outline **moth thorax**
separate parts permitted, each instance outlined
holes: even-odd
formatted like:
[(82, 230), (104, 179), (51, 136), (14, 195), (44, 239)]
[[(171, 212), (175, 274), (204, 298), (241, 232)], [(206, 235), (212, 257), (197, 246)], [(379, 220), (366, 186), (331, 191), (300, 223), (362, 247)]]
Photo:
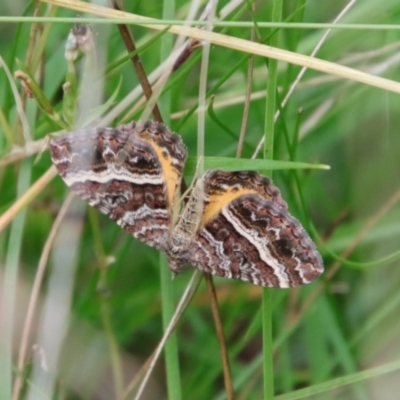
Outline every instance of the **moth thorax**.
[(179, 249), (183, 251), (189, 247), (199, 227), (201, 220), (202, 210), (203, 204), (197, 196), (192, 195), (186, 205), (180, 217), (178, 222), (174, 228), (171, 240), (171, 248)]

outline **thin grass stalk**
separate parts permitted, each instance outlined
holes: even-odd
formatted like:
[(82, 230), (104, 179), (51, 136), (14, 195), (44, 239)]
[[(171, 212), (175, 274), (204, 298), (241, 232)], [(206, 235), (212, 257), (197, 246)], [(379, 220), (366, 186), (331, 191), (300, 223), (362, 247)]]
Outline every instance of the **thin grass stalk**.
[[(139, 400), (147, 383), (151, 373), (153, 372), (155, 365), (159, 357), (167, 342), (184, 312), (200, 283), (202, 276), (198, 270), (195, 270), (184, 292), (164, 333), (159, 344), (150, 358), (152, 359), (144, 365), (149, 366), (146, 370), (142, 381), (135, 396), (134, 400)], [(129, 385), (123, 397), (124, 400), (126, 397), (133, 388)]]
[[(340, 254), (340, 260), (335, 261), (325, 274), (325, 279), (330, 280), (338, 271), (342, 265), (342, 260), (348, 258), (353, 252), (361, 241), (379, 221), (385, 215), (400, 201), (400, 188), (398, 188), (394, 194), (384, 203), (382, 207), (377, 210), (359, 231), (347, 248)], [(293, 322), (292, 320), (293, 325), (297, 324), (304, 312), (308, 309), (325, 287), (325, 283), (323, 282), (318, 284), (305, 300), (301, 309)]]
[[(338, 360), (340, 369), (348, 376), (357, 373), (357, 362), (355, 353), (350, 350), (350, 345), (346, 339), (346, 334), (341, 328), (339, 319), (336, 310), (330, 302), (327, 295), (323, 294), (319, 299), (318, 304), (319, 308), (318, 311), (324, 316), (317, 322), (318, 326), (321, 321), (329, 332), (331, 345)], [(354, 398), (361, 399), (368, 399), (368, 388), (360, 382), (353, 384), (352, 390)], [(317, 356), (318, 365), (314, 369), (319, 377), (319, 382), (328, 379), (329, 375), (325, 373), (325, 377), (322, 377), (319, 371), (324, 371), (325, 367), (321, 367), (320, 359)], [(318, 382), (315, 378), (312, 382)]]
[[(236, 155), (236, 157), (240, 158), (242, 153), (244, 140), (246, 131), (249, 113), (252, 88), (253, 75), (254, 69), (254, 56), (250, 56), (248, 65), (246, 83), (246, 89), (244, 105), (242, 121), (239, 138)], [(254, 41), (255, 35), (255, 28), (253, 27), (250, 33), (250, 41)], [(254, 14), (256, 7), (256, 3), (252, 3), (252, 11)]]
[[(56, 176), (57, 176), (57, 172), (54, 166), (52, 166), (30, 187), (26, 189), (26, 191), (20, 195), (17, 193), (18, 198), (0, 217), (0, 233), (10, 224), (17, 215), (19, 213), (32, 201), (40, 194), (45, 186)], [(23, 161), (30, 161), (29, 159)]]
[[(216, 45), (240, 51), (291, 63), (296, 65), (305, 66), (312, 69), (343, 78), (362, 83), (396, 93), (400, 93), (400, 82), (387, 79), (360, 71), (331, 62), (314, 58), (274, 47), (261, 44), (213, 32), (208, 34), (203, 30), (196, 28), (176, 26), (171, 24), (169, 32), (180, 35), (182, 33), (187, 36), (202, 41), (207, 40)], [(151, 20), (147, 18), (130, 13), (120, 12), (104, 7), (91, 4), (76, 0), (72, 2), (65, 0), (42, 0), (43, 2), (57, 5), (81, 12), (85, 12), (107, 18), (118, 18), (131, 20), (135, 18), (149, 23), (144, 25), (150, 29), (162, 30), (166, 27), (162, 24), (157, 24), (157, 20)], [(150, 22), (155, 21), (154, 25)]]
[[(23, 209), (19, 214), (8, 213), (9, 222), (12, 222), (9, 239), (4, 271), (2, 296), (0, 302), (0, 325), (2, 329), (0, 332), (0, 399), (10, 399), (12, 396), (12, 379), (13, 361), (12, 357), (15, 308), (19, 263), (27, 209)], [(25, 103), (23, 95), (20, 97), (14, 82), (10, 77), (10, 72), (1, 57), (1, 62), (10, 82), (16, 103), (23, 134), (22, 138), (26, 140), (30, 140), (29, 122), (33, 124), (33, 117), (35, 113), (35, 107), (33, 107), (29, 116), (31, 120), (25, 114)], [(32, 161), (28, 159), (21, 161), (18, 177), (17, 188), (17, 197), (21, 197), (28, 189), (30, 184), (32, 169)], [(28, 54), (33, 51), (34, 45), (34, 41), (31, 36), (28, 48)]]
[(122, 364), (118, 342), (112, 323), (111, 312), (107, 287), (108, 287), (107, 277), (108, 265), (101, 235), (101, 229), (99, 223), (97, 211), (91, 207), (88, 210), (89, 217), (92, 229), (98, 267), (100, 271), (98, 285), (98, 290), (100, 297), (100, 302), (101, 318), (105, 333), (108, 343), (110, 354), (111, 367), (114, 380), (114, 387), (115, 397), (118, 398), (122, 396), (124, 385)]
[[(354, 239), (344, 251), (340, 255), (340, 259), (345, 259), (352, 253), (364, 237), (381, 218), (388, 213), (395, 204), (400, 201), (400, 189), (398, 189), (378, 211), (374, 214), (371, 217), (361, 229)], [(310, 308), (317, 298), (323, 291), (325, 287), (325, 283), (322, 282), (317, 285), (304, 301), (300, 310), (293, 318), (283, 334), (280, 336), (275, 344), (275, 348), (278, 348), (292, 334), (299, 324), (301, 320)], [(325, 274), (327, 280), (331, 280), (332, 278), (337, 272), (342, 265), (342, 261), (335, 261)]]
[[(277, 110), (274, 117), (275, 123), (281, 114), (281, 110), (285, 107), (298, 85), (308, 68), (303, 66), (293, 82), (285, 96), (280, 105), (281, 109)], [(321, 39), (320, 39), (310, 55), (310, 57), (315, 57), (315, 56), (327, 39), (327, 38), (332, 31), (332, 28), (329, 28), (323, 35)], [(337, 24), (349, 10), (355, 2), (355, 0), (351, 0), (348, 5), (344, 8), (334, 20), (333, 23)], [(265, 136), (263, 136), (260, 141), (253, 155), (253, 158), (257, 157), (259, 152), (264, 144)]]
[[(262, 306), (263, 364), (264, 400), (272, 400), (274, 397), (274, 379), (273, 356), (273, 343), (272, 320), (273, 296), (272, 289), (268, 288), (264, 288), (262, 294)], [(273, 159), (274, 141), (274, 117), (276, 106), (277, 80), (278, 70), (278, 61), (269, 58), (268, 65), (268, 71), (267, 94), (266, 104), (265, 135), (264, 159)], [(271, 21), (276, 22), (281, 21), (282, 17), (282, 0), (274, 0), (272, 8), (272, 16)], [(277, 46), (279, 37), (275, 34), (270, 40), (271, 46)]]
[[(182, 399), (182, 394), (180, 372), (178, 339), (176, 333), (173, 332), (165, 344), (164, 350), (168, 399)], [(173, 284), (169, 267), (164, 255), (161, 252), (159, 256), (160, 264), (160, 274), (162, 313), (163, 327), (165, 332), (174, 314), (175, 308)], [(173, 37), (167, 34), (162, 36), (160, 50), (160, 64), (168, 58), (173, 48)], [(159, 99), (160, 107), (164, 112), (164, 120), (168, 126), (171, 119), (169, 119), (171, 103), (170, 92), (167, 92)], [(175, 0), (163, 0), (163, 19), (173, 18), (175, 11)]]
[[(145, 96), (148, 101), (152, 97), (153, 91), (150, 84), (145, 71), (139, 55), (135, 53), (137, 48), (132, 34), (127, 24), (118, 24), (117, 26), (120, 32), (122, 38), (127, 49), (128, 53), (134, 53), (132, 56), (131, 59), (136, 72), (136, 74), (142, 87)], [(162, 117), (160, 111), (156, 102), (155, 101), (152, 111), (153, 116), (156, 121), (162, 122)], [(122, 10), (122, 1), (114, 0), (109, 0), (110, 6), (117, 10)]]
[[(32, 62), (27, 62), (30, 66), (29, 71), (33, 72), (32, 76), (34, 76), (34, 72), (37, 71), (40, 66), (40, 62), (44, 54), (44, 50), (47, 42), (48, 42), (51, 29), (53, 24), (43, 24), (43, 30), (39, 37), (39, 41), (36, 35), (38, 35), (39, 30), (35, 29), (35, 32), (32, 31), (32, 37), (35, 41), (38, 40), (38, 41), (35, 47), (35, 51), (32, 55)], [(55, 17), (59, 8), (55, 6), (51, 6), (48, 12), (47, 16), (51, 17)], [(37, 28), (41, 25), (39, 24), (35, 24)], [(39, 10), (35, 10), (35, 13), (41, 11)], [(39, 2), (37, 2), (37, 3), (39, 7)]]
[[(45, 147), (43, 142), (46, 142), (46, 139), (39, 139), (39, 140), (26, 143), (24, 147), (18, 148), (13, 150), (12, 153), (9, 153), (0, 159), (0, 168), (3, 168), (8, 165), (22, 160), (41, 151)], [(13, 136), (13, 131), (9, 125), (3, 125), (1, 120), (0, 125), (3, 129), (3, 131), (10, 130), (10, 135)], [(2, 118), (0, 115), (0, 119)], [(1, 109), (0, 112), (1, 115)]]
[(23, 370), (24, 370), (29, 338), (31, 334), (32, 324), (35, 313), (40, 291), (49, 257), (56, 235), (69, 207), (75, 195), (71, 192), (67, 197), (62, 205), (50, 231), (42, 252), (35, 277), (30, 298), (22, 335), (21, 344), (19, 348), (18, 368), (19, 374), (16, 375), (13, 392), (13, 400), (18, 400), (20, 396), (20, 392), (23, 384), (22, 379)]
[[(20, 125), (22, 128), (22, 135), (19, 134), (13, 136), (13, 142), (7, 144), (9, 145), (14, 145), (17, 140), (19, 145), (23, 142), (21, 139), (23, 135), (24, 142), (29, 142), (32, 140), (30, 132), (30, 126), (28, 122), (27, 118), (25, 114), (25, 102), (26, 98), (24, 95), (20, 95), (17, 86), (7, 65), (4, 61), (0, 55), (0, 66), (4, 71), (7, 77), (14, 101), (13, 107), (15, 107), (18, 114), (18, 120), (15, 125), (19, 127)], [(14, 136), (19, 139), (15, 140)]]
[[(36, 72), (36, 68), (39, 64), (34, 62), (32, 66), (32, 61), (35, 53), (34, 51), (36, 47), (35, 44), (39, 30), (40, 23), (34, 23), (31, 28), (30, 33), (30, 37), (29, 41), (30, 45), (27, 50), (26, 57), (26, 63), (34, 74)], [(41, 14), (40, 13), (41, 6), (39, 1), (36, 1), (34, 5), (33, 16), (37, 17)], [(57, 8), (55, 7), (51, 7), (52, 9)], [(31, 67), (35, 66), (35, 68)], [(52, 13), (51, 16), (53, 16)]]
[[(197, 133), (197, 148), (198, 162), (196, 175), (202, 176), (204, 169), (204, 148), (205, 126), (205, 114), (207, 109), (206, 104), (208, 75), (210, 51), (210, 42), (206, 40), (203, 44), (203, 48), (200, 71), (199, 94), (198, 132)], [(215, 289), (212, 276), (205, 273), (206, 282), (210, 295), (211, 307), (219, 343), (223, 370), (224, 382), (228, 400), (234, 400), (234, 393), (227, 348), (221, 321)], [(206, 29), (208, 33), (212, 32), (215, 15), (216, 1), (210, 0), (206, 6), (206, 10), (203, 14), (206, 18), (208, 22)], [(198, 203), (198, 208), (200, 212), (202, 205)]]
[[(300, 321), (300, 317), (301, 316), (297, 315), (295, 325), (292, 320), (292, 323), (289, 329), (286, 329), (284, 335), (279, 337), (279, 341), (274, 344), (273, 348), (274, 353), (278, 347), (283, 344), (294, 331)], [(303, 68), (298, 75), (295, 81), (291, 86), (290, 90), (283, 101), (281, 107), (283, 108), (286, 104), (290, 97), (293, 93), (295, 88), (298, 84), (306, 69), (307, 68)], [(265, 150), (266, 143), (265, 140), (269, 132), (266, 129), (266, 134), (261, 140), (258, 145), (256, 150), (251, 158), (255, 158), (263, 145)], [(315, 56), (316, 53), (324, 42), (330, 32), (329, 29), (323, 36), (313, 51), (311, 56)], [(337, 23), (349, 9), (353, 4), (352, 0), (337, 17), (334, 22)], [(274, 121), (276, 121), (280, 114), (280, 110), (277, 110), (274, 116)], [(303, 309), (304, 313), (309, 308), (310, 304), (309, 302), (307, 309)], [(273, 328), (267, 325), (267, 329), (271, 329)], [(267, 102), (269, 97), (267, 94)], [(275, 91), (272, 95), (275, 96)], [(271, 73), (269, 70), (269, 77)], [(273, 137), (272, 140), (273, 143)]]
[[(1, 328), (0, 333), (0, 399), (12, 399), (12, 372), (14, 363), (12, 357), (14, 329), (14, 317), (17, 286), (18, 269), (20, 262), (21, 249), (27, 209), (24, 209), (14, 218), (11, 226), (3, 278), (3, 285), (2, 294), (0, 302), (0, 324)], [(21, 164), (18, 178), (17, 189), (17, 196), (21, 196), (29, 187), (31, 176), (31, 160), (24, 160)]]
[[(166, 376), (168, 396), (169, 399), (176, 399), (178, 400), (182, 398), (181, 380), (180, 376), (179, 355), (178, 339), (176, 333), (172, 332), (165, 344), (164, 351)], [(162, 316), (164, 331), (165, 332), (174, 314), (175, 309), (173, 283), (168, 265), (164, 255), (160, 253), (159, 257), (160, 263), (160, 276), (161, 292)]]
[(317, 395), (321, 393), (330, 392), (336, 389), (358, 382), (364, 381), (364, 380), (376, 377), (396, 371), (400, 370), (400, 360), (396, 360), (396, 361), (352, 374), (337, 378), (305, 388), (286, 394), (277, 396), (275, 400), (288, 400), (309, 399), (313, 396)]
[(215, 288), (211, 274), (204, 274), (209, 294), (210, 294), (210, 300), (213, 317), (217, 335), (219, 344), (222, 362), (224, 377), (224, 382), (227, 398), (229, 400), (234, 400), (235, 398), (228, 353), (227, 347), (222, 325), (220, 311), (219, 313), (218, 301)]
[[(380, 219), (390, 211), (400, 200), (400, 189), (398, 189), (378, 211), (374, 214), (371, 217), (361, 229), (354, 239), (345, 250), (341, 253), (340, 258), (343, 259), (349, 256), (364, 237)], [(306, 314), (310, 310), (311, 306), (322, 292), (325, 286), (325, 283), (319, 283), (304, 301), (298, 313), (294, 315), (288, 323), (284, 331), (275, 342), (274, 347), (275, 352), (282, 344), (288, 340), (288, 339), (298, 326), (301, 320)], [(331, 280), (342, 264), (341, 261), (336, 261), (328, 270), (326, 273), (326, 279)]]
[[(19, 214), (8, 213), (9, 223), (12, 220), (4, 270), (2, 295), (0, 301), (0, 325), (2, 329), (0, 331), (0, 399), (12, 399), (12, 374), (14, 362), (12, 356), (13, 345), (14, 317), (17, 290), (18, 272), (20, 261), (20, 256), (27, 209), (23, 209)], [(21, 126), (19, 133), (22, 133), (21, 137), (26, 141), (31, 139), (30, 131), (29, 127), (34, 125), (34, 119), (36, 111), (36, 106), (31, 106), (29, 115), (25, 115), (25, 106), (24, 96), (20, 97), (8, 68), (0, 56), (0, 65), (2, 65), (7, 75), (13, 92), (17, 107), (18, 115)], [(32, 162), (29, 158), (21, 162), (18, 175), (17, 190), (17, 198), (20, 198), (29, 188), (32, 172)], [(35, 45), (34, 38), (34, 27), (31, 27), (30, 39), (27, 51), (27, 65), (30, 66), (31, 60)], [(39, 5), (37, 5), (35, 13), (39, 11)]]
[(31, 383), (27, 388), (26, 398), (30, 400), (54, 397), (60, 385), (58, 378), (59, 366), (62, 359), (62, 350), (69, 323), (73, 293), (74, 279), (83, 228), (83, 218), (84, 210), (81, 202), (76, 201), (72, 203), (70, 210), (57, 233), (51, 252), (51, 266), (48, 277), (46, 293), (38, 322), (38, 332), (36, 338), (37, 345), (32, 364)]
[(274, 398), (274, 379), (273, 356), (273, 344), (272, 321), (272, 290), (269, 288), (264, 288), (262, 294), (262, 328), (263, 350), (263, 377), (264, 397), (266, 400), (270, 400)]
[[(301, 319), (309, 308), (316, 297), (316, 294), (314, 290), (314, 296), (310, 295), (311, 297), (307, 303), (307, 307), (303, 306), (300, 313), (298, 313), (287, 328), (282, 336), (280, 336), (278, 340), (273, 347), (274, 352), (283, 344), (294, 331), (298, 325)], [(305, 72), (305, 68), (302, 68), (295, 81), (291, 86), (289, 91), (286, 96), (282, 102), (281, 107), (283, 108), (287, 103), (290, 97), (293, 93), (295, 88), (298, 84), (301, 78)], [(313, 57), (321, 47), (331, 30), (328, 30), (323, 36), (313, 51), (311, 55)], [(333, 22), (337, 23), (355, 2), (351, 1), (338, 16)], [(256, 157), (262, 145), (266, 143), (265, 141), (266, 137), (263, 137), (258, 146), (252, 158)], [(276, 121), (280, 114), (278, 109), (273, 119)], [(320, 289), (319, 294), (321, 291), (323, 286), (319, 285)]]

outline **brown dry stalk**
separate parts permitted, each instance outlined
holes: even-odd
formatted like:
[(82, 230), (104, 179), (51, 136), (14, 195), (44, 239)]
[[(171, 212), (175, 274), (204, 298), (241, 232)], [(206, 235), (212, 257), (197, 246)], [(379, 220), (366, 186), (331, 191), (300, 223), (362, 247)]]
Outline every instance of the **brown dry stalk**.
[(227, 348), (222, 325), (220, 311), (219, 313), (218, 301), (212, 277), (210, 274), (204, 273), (205, 279), (206, 281), (211, 303), (211, 308), (219, 344), (223, 368), (224, 380), (225, 388), (228, 400), (234, 400), (234, 393), (231, 373)]
[[(389, 92), (400, 93), (400, 83), (395, 81), (376, 76), (331, 62), (296, 53), (289, 51), (226, 35), (186, 26), (170, 25), (169, 32), (180, 35), (181, 34), (202, 41), (208, 41), (216, 45), (247, 53), (275, 59), (302, 66), (316, 70), (325, 73), (338, 76), (342, 78), (360, 82), (389, 91)], [(151, 29), (160, 30), (166, 29), (164, 24), (157, 24), (157, 20), (130, 13), (120, 11), (76, 0), (40, 0), (43, 2), (52, 4), (74, 10), (80, 12), (100, 16), (100, 17), (127, 20), (139, 20), (138, 25)], [(145, 22), (142, 26), (139, 21)], [(146, 23), (154, 21), (154, 23)]]
[[(135, 54), (131, 59), (137, 75), (139, 81), (142, 87), (145, 96), (148, 101), (153, 95), (153, 91), (148, 79), (142, 63), (140, 58), (138, 54)], [(117, 26), (120, 32), (121, 36), (123, 40), (128, 53), (131, 53), (135, 51), (136, 47), (132, 33), (126, 24), (118, 24)], [(163, 122), (163, 120), (159, 109), (157, 103), (154, 104), (152, 112), (155, 120), (159, 122)], [(122, 2), (114, 0), (109, 0), (112, 6), (115, 10), (122, 11)]]
[[(177, 306), (174, 314), (171, 319), (169, 324), (164, 333), (162, 338), (159, 343), (159, 344), (149, 359), (144, 365), (138, 375), (144, 374), (143, 379), (134, 399), (139, 400), (150, 376), (163, 349), (167, 340), (174, 330), (200, 283), (202, 276), (198, 270), (195, 270), (188, 285), (187, 286)], [(126, 399), (129, 394), (134, 388), (136, 382), (135, 378), (127, 387), (123, 395), (121, 400)]]

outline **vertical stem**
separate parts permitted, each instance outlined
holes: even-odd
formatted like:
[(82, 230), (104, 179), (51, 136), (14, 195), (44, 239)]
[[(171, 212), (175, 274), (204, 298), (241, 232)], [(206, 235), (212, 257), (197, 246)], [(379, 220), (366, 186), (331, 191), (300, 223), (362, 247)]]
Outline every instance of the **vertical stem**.
[[(263, 337), (264, 395), (264, 400), (271, 400), (274, 398), (273, 353), (272, 318), (272, 314), (273, 294), (271, 289), (267, 288), (263, 290), (262, 300), (263, 322), (262, 320), (263, 330)], [(270, 59), (268, 63), (268, 73), (265, 128), (264, 159), (273, 159), (274, 133), (274, 117), (276, 105), (276, 94), (277, 82), (278, 64), (277, 60)], [(273, 4), (271, 22), (280, 22), (282, 14), (282, 0), (274, 0)], [(273, 35), (269, 44), (272, 46), (278, 46), (278, 35)]]
[[(179, 362), (178, 343), (176, 333), (172, 333), (165, 345), (164, 352), (167, 384), (168, 398), (178, 400), (182, 398)], [(173, 285), (170, 272), (164, 255), (160, 254), (160, 270), (161, 286), (162, 314), (164, 330), (167, 329), (175, 310), (173, 291)], [(173, 39), (171, 35), (167, 34), (161, 38), (160, 62), (163, 62), (171, 53), (173, 45)], [(159, 104), (163, 114), (165, 123), (169, 124), (170, 105), (171, 101), (169, 92), (160, 98)], [(175, 10), (175, 0), (164, 0), (163, 5), (163, 19), (173, 19)]]
[[(178, 343), (176, 333), (172, 332), (164, 347), (166, 375), (167, 383), (168, 399), (178, 400), (182, 399), (179, 360)], [(161, 295), (163, 324), (164, 330), (166, 330), (174, 314), (175, 310), (173, 291), (173, 287), (170, 270), (163, 254), (160, 254)]]
[(273, 348), (272, 325), (272, 289), (268, 288), (264, 288), (262, 295), (262, 312), (263, 318), (262, 322), (263, 330), (263, 364), (264, 368), (263, 370), (264, 380), (263, 378), (264, 386), (264, 400), (270, 400), (274, 398), (274, 391)]
[(102, 239), (100, 232), (101, 230), (99, 223), (97, 211), (93, 208), (89, 207), (88, 211), (89, 217), (92, 228), (94, 243), (99, 270), (98, 290), (100, 298), (101, 319), (108, 343), (110, 354), (111, 367), (114, 380), (115, 397), (119, 399), (122, 395), (124, 387), (123, 370), (119, 346), (112, 323), (110, 302), (107, 294), (108, 286), (108, 266), (106, 260), (106, 256)]
[[(14, 318), (15, 306), (15, 298), (17, 290), (17, 284), (18, 268), (20, 261), (20, 256), (26, 213), (26, 207), (14, 219), (11, 226), (8, 244), (5, 267), (2, 282), (3, 284), (2, 295), (0, 299), (0, 399), (12, 399), (12, 372), (14, 363), (12, 359)], [(31, 159), (25, 159), (21, 164), (18, 180), (17, 189), (17, 199), (28, 190), (31, 177)]]
[(235, 397), (234, 392), (229, 360), (226, 342), (222, 326), (220, 311), (219, 312), (217, 296), (213, 282), (212, 275), (206, 273), (204, 274), (207, 285), (207, 288), (210, 295), (211, 305), (213, 317), (219, 343), (222, 363), (223, 367), (224, 379), (225, 388), (227, 396), (227, 400), (234, 400)]

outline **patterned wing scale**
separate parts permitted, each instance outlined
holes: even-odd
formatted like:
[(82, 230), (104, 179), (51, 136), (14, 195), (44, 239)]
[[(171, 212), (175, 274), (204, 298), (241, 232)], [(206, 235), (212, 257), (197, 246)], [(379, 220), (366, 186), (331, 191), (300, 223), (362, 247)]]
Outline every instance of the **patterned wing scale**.
[(50, 148), (52, 160), (59, 173), (69, 187), (86, 202), (108, 216), (136, 238), (150, 246), (166, 252), (172, 272), (177, 274), (186, 264), (192, 264), (202, 271), (224, 277), (236, 279), (263, 286), (287, 288), (300, 285), (311, 281), (323, 272), (322, 260), (314, 244), (299, 222), (288, 212), (287, 205), (276, 188), (269, 179), (253, 172), (236, 172), (210, 171), (197, 183), (179, 220), (174, 227), (174, 211), (187, 153), (180, 136), (169, 131), (164, 125), (149, 121), (145, 122), (133, 122), (115, 129), (107, 128), (87, 129), (60, 136), (50, 141)]
[(133, 122), (115, 129), (107, 128), (86, 129), (60, 136), (50, 141), (51, 158), (59, 173), (68, 186), (79, 196), (90, 205), (98, 209), (139, 240), (160, 250), (165, 250), (170, 237), (173, 203), (181, 181), (182, 171), (186, 158), (186, 149), (179, 135), (170, 132), (164, 125), (150, 121), (148, 122)]
[[(308, 283), (323, 272), (322, 260), (313, 242), (297, 220), (287, 212), (287, 207), (278, 190), (269, 179), (253, 172), (238, 172), (208, 171), (202, 180), (204, 187), (203, 196), (204, 202), (202, 219), (187, 249), (178, 249), (179, 257), (172, 256), (171, 266), (173, 271), (179, 271), (185, 263), (190, 264), (205, 272), (224, 277), (236, 279), (263, 286), (286, 288)], [(180, 223), (185, 224), (185, 212)]]

